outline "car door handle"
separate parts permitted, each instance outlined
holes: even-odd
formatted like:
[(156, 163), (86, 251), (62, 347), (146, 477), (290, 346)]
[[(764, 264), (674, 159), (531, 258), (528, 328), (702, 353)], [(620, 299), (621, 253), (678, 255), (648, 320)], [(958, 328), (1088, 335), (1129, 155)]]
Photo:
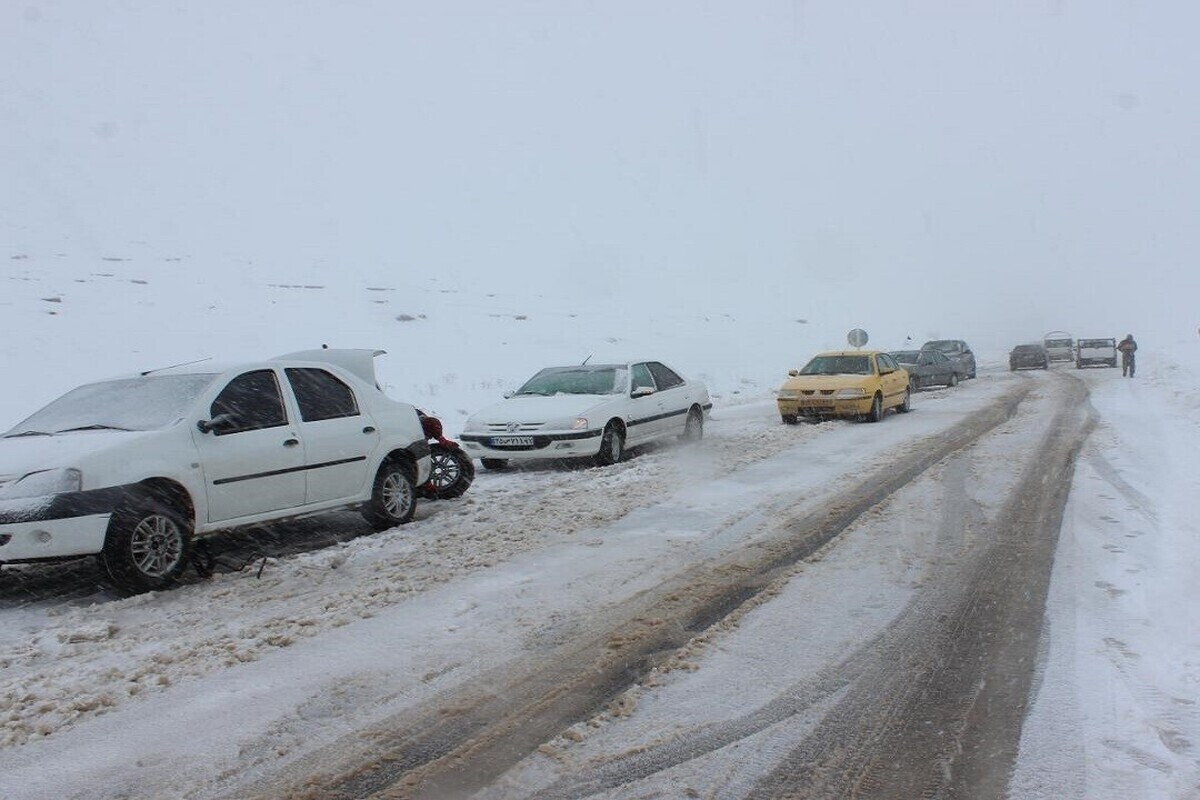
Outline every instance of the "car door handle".
[(374, 426), (366, 426), (361, 430), (365, 434), (371, 434), (377, 431)]
[(290, 438), (283, 441), (283, 446), (288, 447), (293, 447), (299, 445), (299, 440), (295, 438)]

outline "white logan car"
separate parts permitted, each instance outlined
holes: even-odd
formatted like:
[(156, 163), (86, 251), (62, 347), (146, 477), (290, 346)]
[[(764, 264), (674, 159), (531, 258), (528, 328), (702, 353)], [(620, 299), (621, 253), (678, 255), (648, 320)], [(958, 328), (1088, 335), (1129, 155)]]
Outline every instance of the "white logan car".
[(543, 369), (503, 401), (474, 414), (466, 421), (461, 439), (464, 449), (489, 469), (503, 468), (509, 460), (526, 460), (591, 457), (601, 466), (618, 462), (627, 448), (671, 436), (693, 441), (702, 438), (704, 421), (713, 406), (705, 384), (688, 380), (658, 361), (554, 367)]
[(166, 588), (188, 567), (194, 536), (228, 528), (347, 507), (358, 507), (378, 530), (411, 521), (416, 503), (415, 488), (430, 478), (429, 446), (414, 406), (390, 400), (376, 385), (373, 358), (384, 351), (321, 349), (225, 368), (203, 365), (169, 368), (77, 387), (0, 436), (0, 564), (97, 554), (115, 585), (131, 593)]

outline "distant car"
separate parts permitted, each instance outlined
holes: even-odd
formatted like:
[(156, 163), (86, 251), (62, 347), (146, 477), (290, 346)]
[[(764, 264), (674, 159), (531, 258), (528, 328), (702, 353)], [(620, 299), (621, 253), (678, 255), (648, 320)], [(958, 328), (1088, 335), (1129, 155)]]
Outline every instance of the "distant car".
[(914, 391), (921, 388), (934, 385), (956, 386), (965, 373), (959, 363), (951, 360), (938, 350), (931, 349), (922, 351), (914, 350), (894, 351), (890, 353), (910, 375), (910, 389)]
[(1050, 331), (1043, 336), (1043, 345), (1047, 352), (1050, 361), (1072, 361), (1075, 357), (1075, 342), (1072, 334), (1064, 331)]
[(784, 424), (795, 424), (800, 417), (817, 418), (848, 417), (878, 422), (889, 408), (904, 414), (910, 410), (909, 374), (889, 353), (877, 351), (838, 351), (817, 354), (802, 369), (789, 371), (789, 376), (777, 394), (777, 406)]
[(976, 361), (972, 350), (965, 341), (952, 339), (930, 340), (921, 346), (921, 350), (937, 350), (959, 365), (960, 369), (960, 376), (972, 379), (976, 377)]
[(1009, 356), (1010, 371), (1015, 371), (1019, 369), (1032, 368), (1048, 369), (1050, 358), (1045, 348), (1039, 344), (1022, 344), (1014, 347)]
[(384, 351), (321, 349), (226, 367), (203, 364), (170, 368), (80, 386), (47, 405), (0, 437), (0, 564), (97, 554), (111, 581), (128, 592), (163, 589), (175, 581), (189, 564), (194, 537), (228, 528), (355, 506), (378, 530), (405, 523), (414, 516), (416, 488), (430, 479), (430, 449), (415, 407), (388, 398), (376, 385), (373, 358)]
[(487, 469), (501, 469), (514, 460), (590, 458), (601, 466), (619, 462), (628, 448), (668, 437), (694, 441), (702, 438), (705, 419), (713, 405), (704, 383), (686, 379), (660, 361), (634, 361), (621, 363), (550, 367), (538, 372), (509, 397), (470, 416), (460, 437), (464, 448)]
[(1098, 366), (1116, 367), (1118, 360), (1116, 342), (1115, 338), (1102, 338), (1098, 339), (1078, 339), (1076, 354), (1076, 367), (1081, 368), (1088, 366)]

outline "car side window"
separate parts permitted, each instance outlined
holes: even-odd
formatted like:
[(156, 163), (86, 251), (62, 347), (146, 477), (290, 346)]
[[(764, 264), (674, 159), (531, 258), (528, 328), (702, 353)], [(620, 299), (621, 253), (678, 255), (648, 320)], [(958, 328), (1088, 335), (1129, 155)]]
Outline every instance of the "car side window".
[(919, 355), (917, 362), (918, 365), (930, 365), (935, 362), (935, 358), (930, 352), (924, 352)]
[(215, 399), (210, 408), (210, 417), (215, 420), (225, 414), (228, 421), (214, 427), (213, 431), (217, 436), (287, 425), (287, 418), (279, 385), (274, 370), (266, 369), (244, 373), (231, 380)]
[(646, 363), (639, 363), (633, 365), (631, 369), (631, 392), (641, 388), (656, 388), (652, 375)]
[(657, 385), (660, 390), (668, 389), (677, 386), (681, 385), (685, 382), (679, 375), (669, 368), (658, 362), (649, 362), (647, 366), (652, 374)]
[(337, 377), (325, 370), (317, 368), (287, 368), (285, 372), (299, 405), (302, 420), (308, 422), (360, 415), (360, 411), (353, 390)]
[(881, 353), (877, 356), (880, 372), (887, 370), (895, 370), (899, 369), (898, 363), (894, 361), (890, 355)]

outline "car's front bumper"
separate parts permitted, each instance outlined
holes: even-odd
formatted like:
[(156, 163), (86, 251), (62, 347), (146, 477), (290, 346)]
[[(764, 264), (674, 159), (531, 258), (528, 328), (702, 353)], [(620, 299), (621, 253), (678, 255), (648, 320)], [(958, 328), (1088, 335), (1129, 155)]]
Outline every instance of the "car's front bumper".
[(859, 416), (870, 413), (873, 397), (851, 398), (843, 398), (824, 397), (816, 398), (802, 397), (800, 398), (777, 398), (777, 405), (782, 416), (826, 417)]
[(111, 513), (102, 513), (83, 516), (13, 522), (0, 521), (0, 563), (32, 561), (98, 553), (102, 551)]
[(459, 439), (464, 451), (474, 458), (513, 460), (528, 460), (585, 457), (595, 456), (599, 453), (603, 430), (540, 432), (536, 434), (502, 434), (496, 433), (462, 434)]

